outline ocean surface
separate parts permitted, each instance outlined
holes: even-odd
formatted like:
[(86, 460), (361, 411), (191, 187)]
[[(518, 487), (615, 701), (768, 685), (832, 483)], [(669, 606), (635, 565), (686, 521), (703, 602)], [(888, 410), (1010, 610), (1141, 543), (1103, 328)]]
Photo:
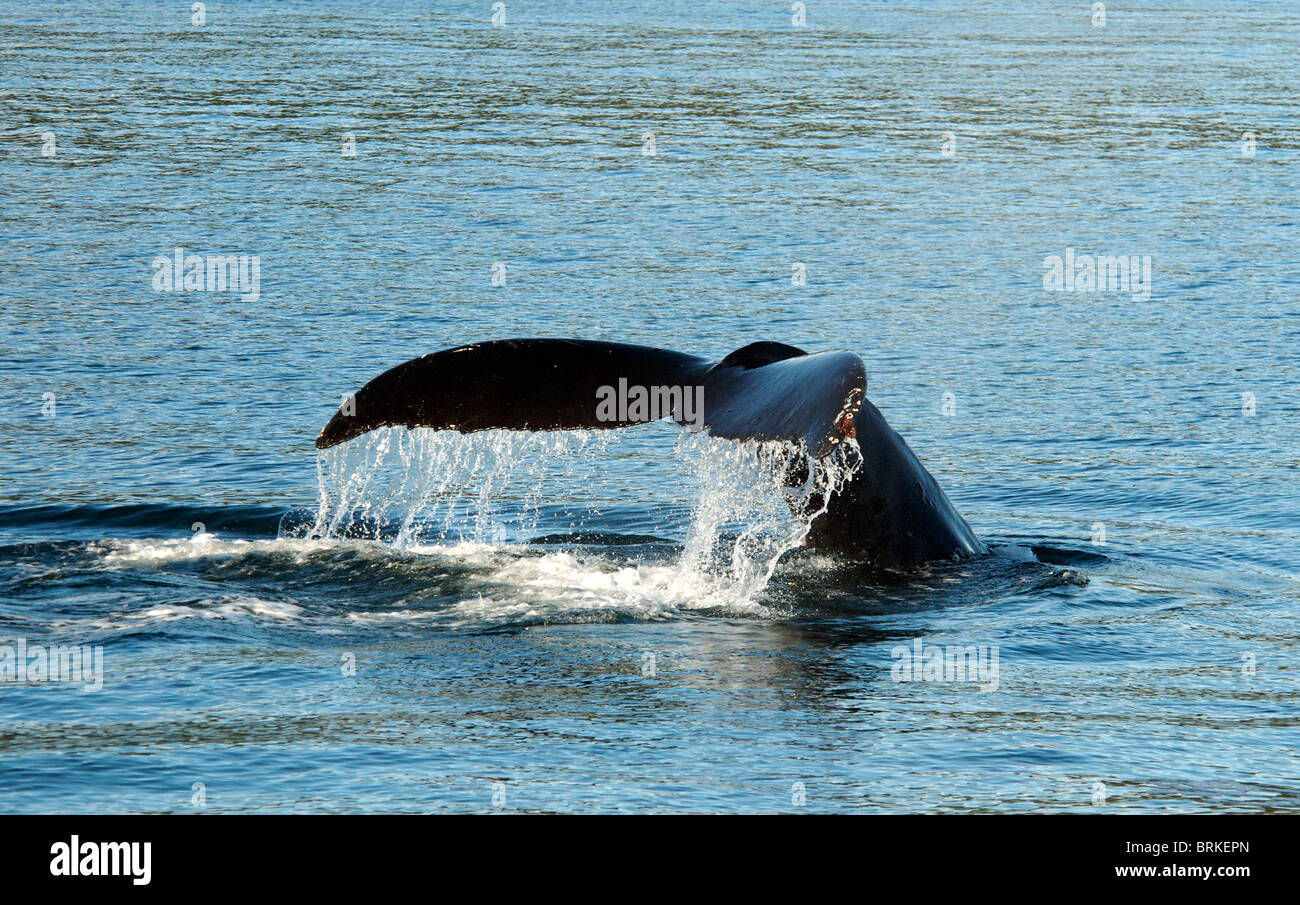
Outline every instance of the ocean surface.
[[(1102, 25), (1088, 3), (571, 2), (307, 3), (0, 3), (0, 811), (1147, 812), (1296, 811), (1300, 806), (1300, 714), (1300, 303), (1300, 6), (1294, 3), (1109, 3)], [(757, 339), (860, 353), (868, 367), (868, 396), (915, 449), (992, 553), (910, 574), (880, 574), (796, 547), (801, 530), (748, 451), (658, 425), (592, 434), (377, 432), (318, 456), (312, 441), (346, 393), (407, 358), (474, 341), (525, 335), (617, 340), (718, 357)], [(254, 291), (169, 288), (160, 263), (180, 253), (258, 258)], [(1150, 284), (1051, 283), (1052, 261), (1123, 255)], [(962, 648), (986, 654), (982, 676), (901, 671), (912, 654)], [(30, 665), (52, 646), (83, 647), (97, 674), (19, 674), (19, 647)]]

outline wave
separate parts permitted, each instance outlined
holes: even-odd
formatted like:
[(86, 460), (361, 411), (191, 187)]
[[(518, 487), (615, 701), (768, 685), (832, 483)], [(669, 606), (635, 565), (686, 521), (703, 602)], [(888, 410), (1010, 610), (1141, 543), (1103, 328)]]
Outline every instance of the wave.
[(121, 504), (56, 504), (0, 506), (0, 533), (22, 536), (38, 533), (34, 529), (47, 529), (44, 533), (81, 529), (92, 534), (110, 531), (128, 536), (155, 536), (160, 532), (189, 532), (205, 530), (249, 536), (275, 535), (286, 512), (284, 506), (248, 505), (235, 506), (164, 503), (125, 503)]

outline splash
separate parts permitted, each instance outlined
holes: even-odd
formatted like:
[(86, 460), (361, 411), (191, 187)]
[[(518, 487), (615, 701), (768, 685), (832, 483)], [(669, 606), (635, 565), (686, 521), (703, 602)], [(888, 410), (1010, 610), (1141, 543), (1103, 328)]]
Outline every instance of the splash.
[(501, 544), (519, 540), (536, 531), (542, 505), (551, 498), (547, 491), (578, 477), (575, 466), (598, 461), (610, 442), (606, 431), (537, 432), (487, 431), (461, 435), (457, 432), (387, 428), (318, 454), (319, 507), (308, 537), (358, 537), (380, 540), (402, 550), (423, 543), (460, 543)]
[[(364, 538), (407, 552), (420, 552), (435, 544), (445, 553), (449, 545), (499, 548), (515, 544), (524, 552), (543, 519), (554, 520), (556, 511), (576, 513), (563, 527), (577, 530), (583, 509), (615, 489), (609, 479), (610, 447), (632, 432), (595, 431), (523, 432), (494, 430), (472, 433), (388, 428), (321, 452), (317, 459), (320, 499), (314, 522), (296, 535), (311, 538)], [(682, 536), (683, 547), (670, 583), (676, 592), (687, 586), (698, 602), (750, 601), (767, 585), (781, 556), (802, 544), (813, 522), (862, 463), (855, 440), (842, 444), (833, 455), (815, 462), (802, 445), (791, 443), (738, 443), (689, 432), (676, 443), (674, 475), (684, 477), (675, 492), (694, 500), (687, 523), (669, 531)]]
[(687, 434), (678, 444), (678, 454), (693, 464), (702, 492), (695, 508), (682, 555), (681, 567), (711, 582), (726, 581), (733, 594), (747, 600), (765, 588), (781, 556), (803, 544), (816, 517), (824, 513), (833, 494), (840, 492), (862, 463), (856, 440), (839, 445), (831, 456), (815, 461), (803, 445), (787, 442), (737, 443), (700, 434)]

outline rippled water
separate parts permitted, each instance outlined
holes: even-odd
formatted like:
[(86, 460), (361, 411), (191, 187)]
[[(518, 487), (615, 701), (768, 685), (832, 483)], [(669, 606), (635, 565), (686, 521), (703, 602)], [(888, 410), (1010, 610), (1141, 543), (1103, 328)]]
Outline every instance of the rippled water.
[[(0, 683), (0, 799), (7, 811), (226, 810), (1295, 810), (1300, 794), (1297, 762), (1297, 401), (1300, 13), (1293, 4), (1114, 3), (1099, 27), (1088, 5), (808, 3), (802, 28), (786, 3), (507, 3), (505, 26), (493, 27), (491, 4), (209, 3), (201, 26), (183, 4), (0, 4), (0, 640), (103, 646), (102, 690), (52, 682)], [(917, 451), (994, 554), (912, 576), (883, 577), (801, 550), (782, 555), (768, 581), (735, 582), (725, 555), (748, 524), (716, 458), (681, 448), (666, 425), (529, 450), (484, 493), (481, 469), (461, 484), (425, 467), (383, 472), (399, 492), (431, 488), (443, 508), (406, 535), (309, 537), (321, 494), (312, 439), (346, 392), (407, 357), (474, 340), (532, 335), (614, 339), (718, 356), (760, 338), (863, 355), (872, 399)], [(260, 294), (155, 292), (152, 261), (177, 249), (260, 256)], [(1151, 293), (1044, 291), (1044, 260), (1074, 253), (1151, 257)], [(922, 645), (997, 646), (996, 690), (968, 682), (894, 681), (895, 651)]]

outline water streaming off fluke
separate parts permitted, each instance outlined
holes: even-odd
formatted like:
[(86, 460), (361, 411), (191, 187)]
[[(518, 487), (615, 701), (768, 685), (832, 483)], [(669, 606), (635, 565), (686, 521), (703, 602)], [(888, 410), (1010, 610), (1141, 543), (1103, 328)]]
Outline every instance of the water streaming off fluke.
[[(604, 464), (617, 452), (623, 436), (601, 431), (527, 432), (493, 430), (474, 433), (387, 428), (318, 453), (319, 506), (313, 522), (287, 527), (281, 533), (293, 537), (365, 539), (403, 553), (431, 546), (508, 547), (525, 556), (532, 543), (580, 536), (588, 518), (620, 495)], [(813, 520), (858, 466), (856, 444), (849, 442), (811, 468), (807, 450), (790, 443), (739, 443), (688, 432), (660, 451), (674, 460), (671, 472), (679, 481), (670, 489), (684, 518), (668, 506), (653, 535), (681, 548), (673, 567), (703, 596), (738, 602), (751, 600), (766, 584), (782, 554), (801, 545)]]

